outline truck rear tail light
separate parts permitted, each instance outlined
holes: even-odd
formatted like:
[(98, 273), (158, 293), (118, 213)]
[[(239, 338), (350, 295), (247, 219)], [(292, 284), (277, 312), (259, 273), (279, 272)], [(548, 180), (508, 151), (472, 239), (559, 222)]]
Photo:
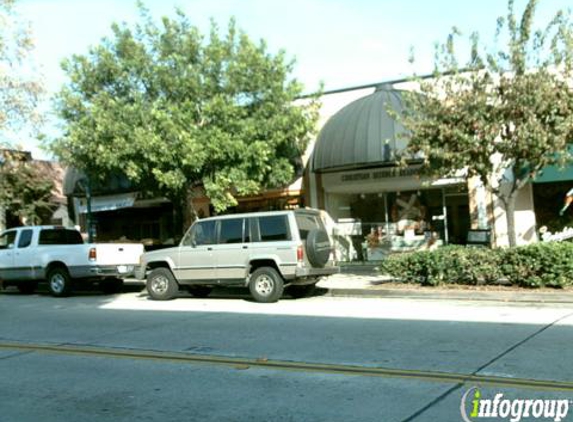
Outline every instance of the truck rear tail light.
[(97, 255), (96, 248), (94, 247), (89, 249), (89, 253), (88, 256), (90, 261), (95, 261), (97, 259)]
[(301, 263), (304, 261), (304, 250), (302, 245), (299, 245), (297, 249), (297, 260), (300, 264)]

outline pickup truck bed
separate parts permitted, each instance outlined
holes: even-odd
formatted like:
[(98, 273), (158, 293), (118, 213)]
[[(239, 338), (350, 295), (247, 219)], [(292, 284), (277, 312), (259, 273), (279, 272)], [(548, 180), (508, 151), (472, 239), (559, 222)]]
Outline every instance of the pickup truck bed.
[(0, 234), (0, 279), (4, 285), (16, 285), (22, 292), (33, 292), (38, 283), (46, 280), (51, 293), (56, 296), (66, 296), (71, 292), (74, 282), (84, 282), (99, 281), (103, 289), (108, 292), (119, 290), (122, 284), (121, 279), (132, 275), (143, 251), (143, 244), (85, 244), (79, 231), (55, 226), (31, 226), (7, 230)]

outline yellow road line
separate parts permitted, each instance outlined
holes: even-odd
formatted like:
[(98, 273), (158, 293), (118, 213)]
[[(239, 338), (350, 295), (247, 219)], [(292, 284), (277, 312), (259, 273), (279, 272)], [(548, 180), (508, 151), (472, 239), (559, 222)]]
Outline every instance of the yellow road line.
[(75, 355), (95, 357), (122, 358), (137, 360), (149, 360), (176, 363), (221, 365), (228, 366), (238, 369), (258, 368), (304, 372), (313, 372), (354, 376), (364, 376), (390, 378), (413, 379), (421, 381), (489, 386), (550, 391), (573, 391), (573, 382), (543, 380), (475, 375), (459, 373), (373, 367), (322, 363), (308, 363), (302, 362), (232, 357), (216, 355), (197, 355), (172, 352), (109, 348), (105, 347), (34, 344), (27, 343), (0, 342), (0, 350), (12, 350), (16, 351)]

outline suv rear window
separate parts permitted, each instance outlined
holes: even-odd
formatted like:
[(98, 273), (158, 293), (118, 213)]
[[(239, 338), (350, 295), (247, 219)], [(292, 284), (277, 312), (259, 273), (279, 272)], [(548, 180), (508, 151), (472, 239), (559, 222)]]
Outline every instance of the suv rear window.
[(324, 226), (322, 221), (318, 215), (298, 213), (296, 213), (295, 216), (300, 236), (302, 240), (306, 240), (310, 231), (316, 229), (324, 230)]
[(274, 216), (259, 217), (260, 240), (263, 242), (274, 241), (291, 240), (290, 235), (287, 216), (285, 215), (280, 215)]
[(65, 245), (82, 244), (84, 243), (80, 233), (76, 230), (60, 229), (45, 229), (40, 232), (39, 241), (39, 245)]

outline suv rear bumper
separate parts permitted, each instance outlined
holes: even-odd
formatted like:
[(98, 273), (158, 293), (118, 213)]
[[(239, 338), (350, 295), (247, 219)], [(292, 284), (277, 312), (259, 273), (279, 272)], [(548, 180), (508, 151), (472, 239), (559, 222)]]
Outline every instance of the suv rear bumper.
[(326, 276), (329, 275), (336, 274), (340, 272), (340, 267), (336, 266), (331, 266), (322, 268), (304, 267), (297, 267), (295, 271), (295, 278), (314, 277)]

